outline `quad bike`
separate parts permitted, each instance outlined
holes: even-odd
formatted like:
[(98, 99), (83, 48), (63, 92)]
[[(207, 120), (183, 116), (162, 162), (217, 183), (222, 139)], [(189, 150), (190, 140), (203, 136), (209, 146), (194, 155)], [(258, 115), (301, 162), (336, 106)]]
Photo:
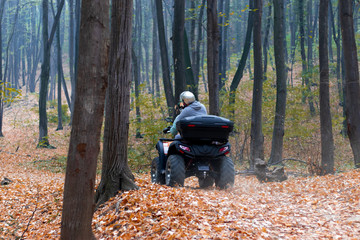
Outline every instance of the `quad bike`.
[[(228, 137), (233, 128), (233, 122), (225, 118), (212, 115), (203, 115), (199, 116), (189, 117), (180, 120), (176, 125), (182, 139), (171, 139), (163, 138), (159, 140), (156, 146), (159, 156), (152, 160), (151, 169), (151, 180), (153, 183), (164, 184), (171, 186), (184, 186), (184, 181), (186, 177), (195, 176), (198, 178), (200, 188), (211, 187), (214, 183), (218, 187), (224, 189), (234, 184), (235, 173), (233, 161), (227, 155), (230, 151), (231, 146), (228, 142)], [(163, 131), (168, 132), (169, 128)]]

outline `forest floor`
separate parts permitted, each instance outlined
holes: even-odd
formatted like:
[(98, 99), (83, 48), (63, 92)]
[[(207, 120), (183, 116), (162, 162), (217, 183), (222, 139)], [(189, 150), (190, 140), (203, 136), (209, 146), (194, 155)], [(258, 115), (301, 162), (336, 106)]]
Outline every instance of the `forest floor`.
[[(360, 170), (350, 170), (345, 172), (324, 176), (295, 177), (291, 175), (288, 180), (278, 183), (260, 183), (255, 177), (237, 175), (234, 187), (226, 190), (220, 190), (215, 188), (199, 189), (196, 179), (191, 178), (186, 180), (185, 187), (173, 188), (152, 184), (149, 173), (135, 174), (139, 190), (125, 192), (113, 198), (94, 214), (93, 223), (93, 231), (98, 239), (360, 239)], [(0, 181), (11, 179), (0, 186), (0, 239), (59, 239), (64, 178), (63, 166), (68, 147), (69, 128), (56, 132), (49, 127), (49, 141), (56, 149), (36, 149), (38, 137), (37, 119), (33, 109), (37, 104), (25, 99), (5, 110), (3, 134), (6, 136), (0, 139)]]

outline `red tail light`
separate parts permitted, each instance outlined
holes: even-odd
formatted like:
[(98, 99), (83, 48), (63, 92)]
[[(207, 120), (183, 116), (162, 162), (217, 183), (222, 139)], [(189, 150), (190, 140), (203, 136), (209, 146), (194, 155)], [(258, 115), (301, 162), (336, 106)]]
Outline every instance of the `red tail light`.
[(188, 124), (188, 127), (195, 127), (197, 125), (193, 124)]
[(225, 155), (229, 153), (229, 147), (227, 146), (220, 148), (219, 152), (225, 154)]
[(185, 151), (190, 152), (191, 152), (190, 148), (186, 146), (182, 145), (179, 145), (180, 148)]

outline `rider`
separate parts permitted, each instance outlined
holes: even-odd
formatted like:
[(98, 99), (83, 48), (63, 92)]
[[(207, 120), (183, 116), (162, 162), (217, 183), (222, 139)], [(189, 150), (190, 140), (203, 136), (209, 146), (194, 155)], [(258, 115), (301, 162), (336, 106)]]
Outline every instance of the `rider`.
[[(189, 91), (185, 91), (180, 94), (180, 101), (181, 101), (180, 105), (182, 105), (183, 109), (180, 114), (176, 117), (171, 128), (170, 127), (170, 131), (173, 135), (177, 135), (176, 123), (180, 120), (186, 117), (201, 115), (206, 115), (207, 111), (204, 105), (201, 103), (195, 100), (195, 97), (193, 93)], [(174, 138), (179, 138), (180, 136), (178, 135)]]

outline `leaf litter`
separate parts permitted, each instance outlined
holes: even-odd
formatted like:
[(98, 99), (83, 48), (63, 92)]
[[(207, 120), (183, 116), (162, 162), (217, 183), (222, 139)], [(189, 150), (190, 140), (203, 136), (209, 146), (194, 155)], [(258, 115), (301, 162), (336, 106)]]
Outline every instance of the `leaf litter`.
[[(185, 187), (175, 188), (150, 183), (150, 174), (136, 174), (136, 182), (141, 189), (121, 193), (106, 203), (94, 213), (92, 224), (93, 230), (98, 239), (358, 239), (360, 235), (360, 190), (359, 186), (360, 170), (354, 170), (333, 175), (299, 178), (291, 177), (286, 181), (279, 183), (261, 183), (253, 176), (236, 176), (234, 187), (226, 190), (219, 190), (214, 187), (199, 190), (196, 178), (190, 178), (185, 181)], [(58, 239), (60, 235), (64, 174), (35, 168), (33, 162), (50, 159), (66, 155), (68, 142), (50, 129), (49, 133), (58, 149), (36, 149), (36, 122), (28, 121), (24, 129), (14, 119), (13, 124), (5, 125), (4, 138), (0, 138), (0, 181), (6, 178), (12, 181), (8, 184), (0, 186), (0, 239)], [(70, 129), (65, 129), (63, 135), (68, 135)], [(13, 117), (9, 113), (6, 117)]]

